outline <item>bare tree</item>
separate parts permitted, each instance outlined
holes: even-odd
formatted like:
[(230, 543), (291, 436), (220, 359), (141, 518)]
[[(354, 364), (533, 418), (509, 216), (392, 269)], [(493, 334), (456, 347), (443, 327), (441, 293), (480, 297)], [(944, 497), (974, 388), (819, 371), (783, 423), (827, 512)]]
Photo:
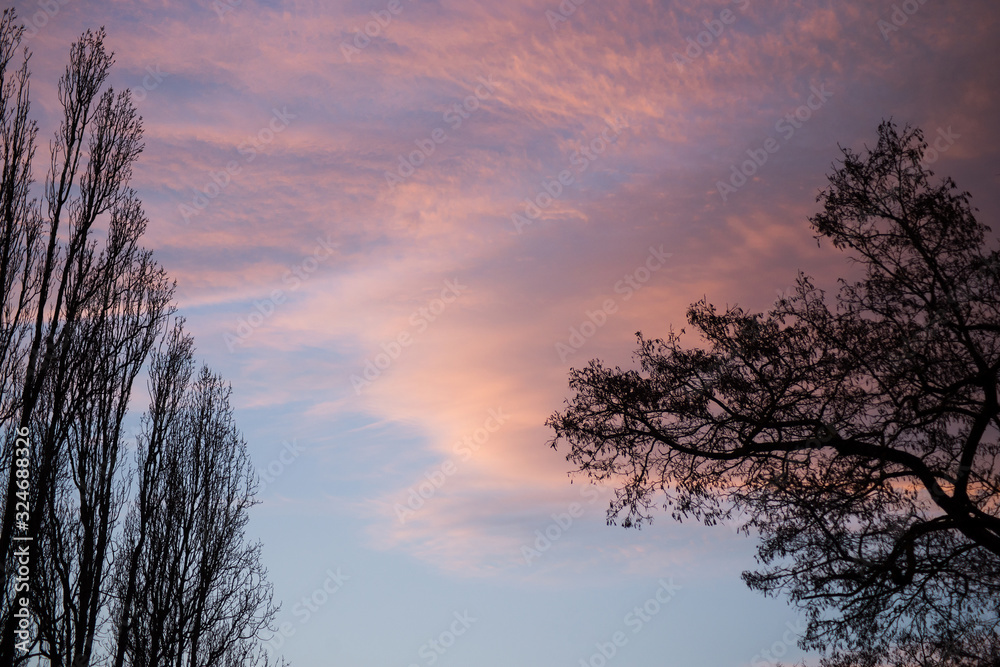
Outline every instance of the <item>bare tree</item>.
[(139, 448), (137, 462), (139, 492), (127, 520), (118, 591), (114, 627), (117, 644), (114, 666), (164, 667), (269, 664), (258, 635), (269, 631), (276, 610), (260, 559), (260, 545), (247, 543), (244, 536), (248, 510), (255, 502), (256, 477), (243, 440), (234, 424), (229, 398), (232, 390), (204, 366), (195, 377), (191, 338), (183, 334), (180, 322), (174, 329), (164, 352), (154, 354), (150, 386), (151, 402)]
[[(2, 218), (2, 235), (0, 249), (0, 292), (3, 298), (0, 321), (0, 418), (5, 426), (20, 412), (18, 379), (22, 377), (32, 300), (35, 289), (32, 260), (42, 234), (41, 223), (29, 198), (32, 176), (31, 168), (35, 148), (36, 124), (27, 117), (29, 112), (27, 54), (23, 56), (19, 67), (13, 67), (23, 30), (12, 11), (6, 10), (0, 18), (0, 140), (2, 144), (2, 173), (0, 183), (0, 214)], [(5, 449), (4, 464), (11, 460)], [(10, 445), (10, 439), (4, 437), (4, 447)]]
[(988, 664), (1000, 654), (1000, 495), (998, 379), (1000, 372), (1000, 254), (986, 247), (986, 227), (976, 220), (968, 198), (949, 178), (935, 185), (922, 161), (926, 145), (919, 130), (882, 123), (877, 145), (863, 156), (843, 148), (843, 160), (819, 197), (824, 211), (810, 220), (816, 232), (865, 268), (865, 277), (857, 282), (841, 281), (835, 308), (809, 277), (799, 274), (797, 291), (764, 315), (732, 307), (721, 313), (704, 300), (691, 306), (687, 319), (708, 345), (682, 347), (683, 330), (652, 341), (639, 336), (638, 371), (609, 368), (596, 361), (571, 372), (572, 402), (547, 420), (555, 435), (550, 445), (569, 444), (568, 460), (590, 477), (615, 481), (618, 493), (609, 510), (609, 523), (623, 515), (625, 527), (646, 521), (659, 495), (677, 520), (693, 516), (709, 525), (743, 511), (761, 537), (757, 558), (765, 569), (743, 574), (748, 585), (767, 594), (785, 593), (809, 614), (804, 648), (826, 649), (835, 664)]
[(157, 582), (157, 570), (163, 570), (170, 557), (168, 540), (162, 538), (162, 534), (171, 532), (176, 508), (168, 505), (169, 484), (179, 481), (171, 478), (172, 465), (165, 452), (167, 439), (177, 439), (176, 431), (182, 421), (183, 403), (192, 372), (192, 338), (184, 335), (180, 326), (175, 326), (164, 343), (166, 347), (153, 355), (149, 373), (150, 407), (143, 417), (144, 431), (139, 437), (136, 460), (137, 493), (126, 519), (117, 566), (117, 587), (114, 612), (115, 642), (114, 667), (123, 667), (128, 656), (130, 665), (152, 665), (158, 662), (149, 656), (171, 657), (166, 649), (162, 649), (170, 600), (177, 596), (173, 593), (162, 595), (161, 588), (175, 586), (177, 582), (167, 578)]
[[(166, 315), (172, 289), (161, 270), (137, 244), (147, 224), (133, 190), (128, 187), (132, 164), (141, 150), (141, 123), (127, 93), (101, 92), (113, 60), (103, 47), (104, 32), (87, 33), (71, 48), (70, 63), (58, 86), (64, 117), (52, 143), (50, 169), (44, 186), (44, 207), (28, 200), (35, 129), (27, 119), (27, 53), (12, 79), (6, 73), (22, 35), (12, 11), (6, 11), (0, 29), (0, 49), (5, 67), (3, 87), (5, 159), (1, 189), (5, 202), (3, 343), (5, 347), (3, 395), (5, 443), (19, 427), (31, 433), (32, 494), (24, 532), (34, 537), (28, 560), (44, 653), (50, 656), (87, 656), (93, 641), (114, 511), (113, 481), (117, 467), (120, 429), (132, 383)], [(6, 484), (0, 546), (3, 555), (4, 581), (9, 583), (16, 509), (14, 468), (5, 457)], [(14, 623), (7, 603), (0, 638), (0, 657), (13, 663)], [(65, 523), (73, 515), (75, 527)]]
[[(3, 303), (0, 313), (0, 429), (3, 512), (0, 534), (4, 588), (0, 625), (0, 664), (13, 665), (40, 659), (43, 664), (78, 667), (93, 664), (182, 666), (268, 664), (258, 634), (268, 631), (275, 612), (257, 544), (246, 543), (244, 531), (256, 484), (243, 440), (233, 424), (228, 387), (205, 369), (192, 381), (191, 341), (178, 326), (166, 332), (174, 285), (139, 242), (148, 222), (135, 192), (129, 186), (132, 166), (142, 149), (142, 125), (128, 93), (104, 87), (114, 58), (104, 47), (104, 31), (86, 32), (70, 49), (69, 64), (57, 87), (64, 117), (51, 144), (50, 163), (41, 201), (31, 199), (35, 125), (28, 118), (28, 50), (18, 55), (22, 30), (10, 9), (0, 18), (0, 147), (3, 157), (0, 209), (3, 219), (0, 275)], [(138, 446), (137, 489), (131, 486), (124, 453), (128, 440), (123, 431), (134, 382), (162, 335), (165, 349), (154, 356), (151, 378), (152, 402)], [(30, 626), (15, 647), (16, 610), (24, 594), (30, 596)], [(30, 571), (30, 592), (15, 594), (15, 564)], [(29, 490), (23, 488), (24, 465), (28, 462)]]
[(43, 517), (38, 544), (40, 566), (35, 579), (39, 595), (35, 605), (45, 653), (55, 665), (66, 655), (67, 664), (89, 664), (101, 611), (106, 605), (104, 583), (110, 563), (112, 539), (120, 506), (127, 490), (121, 471), (123, 439), (122, 428), (134, 382), (162, 326), (169, 292), (161, 270), (150, 260), (149, 253), (134, 246), (144, 222), (137, 204), (112, 217), (108, 251), (90, 260), (96, 265), (113, 264), (95, 274), (104, 279), (93, 288), (99, 296), (80, 323), (67, 357), (74, 366), (56, 374), (65, 384), (42, 394), (51, 397), (64, 390), (66, 397), (61, 415), (62, 428), (53, 429), (50, 447), (56, 449), (65, 441), (65, 454), (56, 467), (52, 513)]

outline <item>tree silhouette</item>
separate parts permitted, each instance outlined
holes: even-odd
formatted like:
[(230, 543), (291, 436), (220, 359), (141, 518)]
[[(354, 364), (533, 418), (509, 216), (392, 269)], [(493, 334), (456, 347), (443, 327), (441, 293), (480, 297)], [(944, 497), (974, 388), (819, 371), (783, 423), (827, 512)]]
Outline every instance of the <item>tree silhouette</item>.
[[(118, 495), (113, 482), (118, 468), (121, 427), (132, 384), (168, 312), (172, 290), (162, 270), (137, 243), (147, 224), (134, 191), (128, 187), (132, 164), (141, 150), (141, 123), (127, 94), (102, 89), (113, 59), (103, 48), (103, 32), (85, 34), (71, 49), (70, 62), (57, 87), (64, 117), (51, 145), (51, 163), (44, 187), (44, 205), (29, 199), (36, 127), (28, 118), (28, 55), (25, 50), (20, 69), (9, 71), (23, 32), (9, 9), (0, 21), (0, 74), (3, 102), (0, 108), (0, 129), (5, 150), (3, 176), (3, 258), (0, 283), (3, 288), (4, 394), (0, 399), (6, 434), (2, 467), (7, 479), (0, 545), (6, 582), (10, 582), (17, 502), (15, 472), (25, 469), (12, 464), (12, 434), (18, 427), (30, 434), (30, 502), (22, 532), (31, 537), (27, 562), (37, 599), (32, 601), (42, 633), (52, 630), (53, 649), (69, 661), (88, 656), (95, 637)], [(13, 662), (13, 620), (5, 604), (0, 656)]]
[(860, 155), (847, 149), (819, 198), (824, 210), (810, 219), (818, 239), (828, 239), (866, 270), (858, 282), (842, 281), (833, 299), (801, 273), (794, 293), (779, 300), (766, 315), (731, 306), (721, 313), (704, 299), (690, 307), (687, 319), (708, 345), (701, 348), (681, 346), (684, 329), (650, 341), (638, 333), (638, 371), (604, 367), (598, 360), (569, 373), (573, 399), (546, 422), (555, 432), (550, 446), (569, 445), (567, 457), (585, 475), (617, 484), (607, 518), (629, 527), (649, 519), (659, 497), (677, 520), (691, 516), (709, 525), (742, 514), (744, 532), (759, 531), (758, 571), (743, 573), (747, 585), (766, 594), (785, 594), (806, 611), (809, 621), (802, 648), (826, 650), (829, 664), (983, 664), (1000, 659), (1000, 493), (998, 379), (1000, 372), (1000, 254), (986, 247), (986, 227), (975, 219), (968, 192), (958, 192), (951, 178), (935, 184), (922, 161), (926, 145), (920, 130), (882, 122), (877, 145)]
[(271, 589), (259, 560), (260, 544), (246, 544), (244, 535), (248, 509), (254, 504), (256, 477), (243, 440), (235, 427), (229, 401), (230, 389), (205, 367), (194, 377), (193, 342), (178, 322), (166, 343), (166, 349), (153, 355), (150, 374), (150, 402), (137, 454), (138, 494), (126, 520), (117, 585), (113, 626), (117, 644), (113, 664), (151, 667), (183, 664), (196, 667), (268, 665), (265, 649), (256, 640), (258, 633), (267, 631), (276, 611), (271, 602)]
[[(244, 543), (244, 528), (255, 487), (244, 443), (232, 423), (228, 388), (206, 368), (189, 387), (187, 377), (154, 377), (153, 384), (183, 397), (182, 409), (164, 416), (153, 404), (147, 430), (139, 439), (139, 496), (134, 499), (124, 453), (128, 443), (124, 426), (135, 380), (161, 338), (178, 365), (190, 364), (190, 341), (177, 330), (167, 331), (174, 285), (139, 242), (148, 222), (130, 182), (132, 166), (141, 151), (142, 124), (128, 91), (116, 92), (105, 86), (113, 61), (103, 30), (86, 32), (71, 48), (69, 62), (57, 88), (63, 116), (51, 144), (49, 169), (42, 188), (42, 202), (32, 198), (32, 165), (37, 127), (28, 117), (29, 51), (19, 50), (23, 31), (12, 9), (0, 16), (0, 338), (0, 477), (2, 481), (0, 665), (41, 664), (80, 667), (92, 664), (164, 665), (265, 664), (258, 633), (268, 631), (274, 612), (257, 545)], [(148, 508), (155, 497), (170, 505), (167, 521)], [(167, 616), (148, 615), (150, 603), (170, 605)], [(171, 590), (166, 598), (155, 598), (150, 588), (161, 582)], [(110, 576), (115, 571), (129, 583), (124, 588)], [(151, 583), (150, 577), (176, 577)]]

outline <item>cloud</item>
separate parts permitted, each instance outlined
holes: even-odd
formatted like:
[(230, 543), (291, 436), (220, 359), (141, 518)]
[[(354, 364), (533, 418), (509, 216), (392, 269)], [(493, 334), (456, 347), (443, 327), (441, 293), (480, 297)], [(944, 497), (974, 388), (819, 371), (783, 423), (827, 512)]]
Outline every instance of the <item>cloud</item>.
[[(545, 15), (560, 3), (534, 0), (492, 3), (402, 0), (400, 12), (348, 60), (344, 49), (387, 2), (244, 2), (219, 16), (208, 3), (69, 3), (33, 40), (34, 88), (46, 138), (55, 129), (55, 85), (71, 40), (85, 27), (104, 23), (118, 59), (112, 85), (140, 90), (151, 66), (165, 75), (138, 103), (146, 125), (146, 149), (133, 177), (151, 219), (147, 241), (179, 284), (178, 297), (203, 354), (233, 380), (244, 407), (286, 411), (288, 423), (321, 431), (340, 419), (360, 417), (406, 429), (431, 467), (455, 456), (454, 445), (482, 426), (490, 410), (503, 409), (511, 418), (411, 520), (401, 525), (391, 508), (428, 469), (400, 470), (395, 460), (366, 462), (365, 480), (388, 470), (393, 488), (372, 485), (360, 503), (372, 520), (372, 541), (457, 572), (514, 572), (522, 543), (572, 496), (561, 452), (550, 451), (544, 421), (567, 397), (567, 369), (596, 357), (627, 366), (637, 329), (654, 336), (683, 323), (686, 305), (700, 298), (765, 308), (801, 268), (829, 280), (847, 270), (840, 254), (816, 246), (806, 222), (840, 143), (860, 149), (884, 115), (934, 128), (952, 126), (962, 136), (936, 166), (978, 178), (976, 166), (996, 157), (997, 131), (985, 111), (996, 107), (996, 12), (983, 0), (956, 14), (943, 3), (927, 3), (886, 41), (876, 25), (893, 3), (718, 2), (681, 7), (661, 2), (583, 3), (553, 29)], [(716, 183), (775, 131), (775, 123), (825, 82), (836, 94), (729, 201), (720, 202)], [(586, 550), (578, 566), (594, 560), (634, 568), (694, 552), (669, 540), (648, 545), (596, 546), (604, 519), (592, 510), (577, 545)], [(609, 298), (619, 307), (576, 352), (561, 360), (556, 347)], [(660, 245), (673, 257), (627, 300), (614, 287)], [(511, 219), (566, 169), (574, 178), (519, 235)], [(286, 297), (233, 352), (225, 341), (276, 289)], [(359, 393), (351, 381), (403, 334), (412, 340)], [(298, 283), (287, 278), (308, 259), (323, 238), (336, 244), (336, 252)], [(450, 279), (469, 287), (431, 320), (418, 312), (433, 305)], [(580, 157), (610, 123), (625, 128), (592, 159)], [(988, 213), (998, 209), (986, 179), (965, 184)], [(370, 447), (371, 431), (334, 432), (352, 452)], [(289, 489), (291, 504), (316, 501), (307, 489)], [(390, 183), (402, 159), (415, 168), (398, 183)], [(193, 206), (199, 196), (206, 204), (186, 221), (181, 206)], [(289, 118), (279, 133), (272, 124), (277, 112)], [(476, 97), (485, 77), (494, 89)]]

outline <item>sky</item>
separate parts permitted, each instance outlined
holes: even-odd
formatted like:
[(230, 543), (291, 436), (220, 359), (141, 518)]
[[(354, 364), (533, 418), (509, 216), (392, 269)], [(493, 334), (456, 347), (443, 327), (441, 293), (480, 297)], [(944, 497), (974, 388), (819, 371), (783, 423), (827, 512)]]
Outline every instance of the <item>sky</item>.
[(300, 0), (136, 1), (38, 0), (15, 3), (31, 50), (33, 111), (43, 143), (57, 127), (56, 81), (80, 32), (104, 25), (116, 62), (109, 85), (131, 89), (145, 127), (145, 147), (131, 179), (150, 220), (145, 242), (177, 283), (176, 300), (202, 360), (232, 383), (237, 418), (262, 481), (248, 536), (259, 541), (280, 610), (273, 648), (297, 667), (606, 666), (754, 667), (817, 658), (794, 647), (804, 623), (793, 606), (749, 592), (739, 574), (754, 567), (754, 541), (725, 526), (678, 523), (662, 512), (642, 531), (605, 525), (610, 488), (576, 477), (543, 422), (569, 398), (568, 371), (595, 358), (630, 368), (637, 330), (653, 338), (685, 325), (686, 307), (698, 299), (764, 311), (805, 271), (828, 289), (853, 270), (843, 253), (815, 240), (807, 220), (841, 150), (874, 144), (881, 119), (922, 127), (933, 148), (927, 164), (970, 192), (986, 225), (1000, 212), (1000, 41), (1000, 6), (992, 0), (701, 1), (613, 0)]

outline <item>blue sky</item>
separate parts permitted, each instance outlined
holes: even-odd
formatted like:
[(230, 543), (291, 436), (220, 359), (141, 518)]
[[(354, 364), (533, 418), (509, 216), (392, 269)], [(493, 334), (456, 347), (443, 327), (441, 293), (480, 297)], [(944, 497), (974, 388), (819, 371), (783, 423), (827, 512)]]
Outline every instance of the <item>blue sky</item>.
[(990, 0), (658, 2), (416, 0), (152, 2), (51, 0), (14, 3), (29, 25), (33, 100), (43, 139), (55, 131), (56, 85), (72, 42), (83, 30), (104, 25), (117, 60), (110, 85), (131, 89), (144, 120), (146, 147), (132, 177), (150, 219), (146, 242), (177, 283), (177, 301), (203, 361), (233, 383), (238, 421), (265, 484), (250, 524), (282, 606), (280, 652), (297, 667), (604, 666), (745, 667), (807, 658), (792, 645), (802, 626), (794, 608), (747, 591), (738, 575), (754, 566), (754, 542), (727, 528), (674, 523), (665, 513), (641, 532), (604, 525), (609, 488), (590, 488), (548, 444), (544, 420), (568, 398), (567, 371), (595, 357), (627, 367), (638, 329), (653, 337), (683, 325), (687, 305), (701, 299), (765, 310), (803, 269), (829, 288), (852, 268), (830, 245), (817, 246), (807, 222), (839, 149), (872, 144), (883, 117), (921, 126), (935, 149), (932, 168), (970, 191), (986, 224), (1000, 211), (997, 114), (1000, 8)]

